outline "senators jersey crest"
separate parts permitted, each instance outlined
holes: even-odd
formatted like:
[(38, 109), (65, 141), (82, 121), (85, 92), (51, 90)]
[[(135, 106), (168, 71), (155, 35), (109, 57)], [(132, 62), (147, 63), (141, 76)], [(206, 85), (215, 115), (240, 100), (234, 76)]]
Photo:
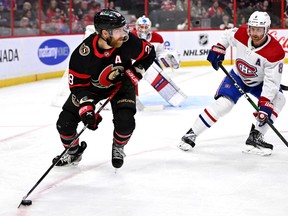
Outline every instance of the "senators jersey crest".
[(112, 85), (111, 81), (113, 82), (116, 78), (118, 76), (122, 76), (120, 75), (124, 73), (124, 67), (120, 66), (113, 66), (113, 64), (111, 64), (102, 70), (102, 71), (99, 76), (98, 82), (97, 83), (97, 87), (101, 87), (103, 88), (110, 87)]

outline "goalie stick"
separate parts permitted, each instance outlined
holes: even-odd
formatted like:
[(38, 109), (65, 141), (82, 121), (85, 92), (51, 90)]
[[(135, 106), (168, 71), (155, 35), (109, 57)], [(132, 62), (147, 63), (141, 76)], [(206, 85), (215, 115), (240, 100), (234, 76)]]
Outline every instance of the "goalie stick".
[[(67, 148), (60, 154), (59, 158), (52, 163), (52, 164), (47, 170), (40, 178), (36, 183), (30, 190), (22, 199), (19, 205), (18, 204), (18, 208), (22, 205), (31, 205), (32, 203), (32, 201), (31, 200), (27, 200), (27, 198), (35, 189), (42, 181), (48, 174), (52, 169), (68, 151), (73, 145), (84, 131), (86, 130), (88, 125), (85, 125), (81, 130), (75, 137), (73, 141), (69, 144), (68, 148)], [(115, 89), (111, 94), (101, 106), (97, 111), (95, 114), (99, 114), (107, 104), (115, 95), (121, 87), (123, 85), (117, 85)]]
[[(223, 63), (219, 63), (218, 65), (227, 76), (228, 77), (229, 77), (234, 84), (234, 85), (239, 91), (249, 102), (255, 109), (258, 113), (259, 109), (258, 106), (257, 106), (245, 91), (239, 86), (237, 82), (230, 74), (225, 68), (222, 64)], [(288, 148), (288, 143), (284, 137), (281, 134), (274, 126), (271, 121), (270, 122), (268, 118), (266, 118), (265, 121), (276, 134), (284, 143)]]

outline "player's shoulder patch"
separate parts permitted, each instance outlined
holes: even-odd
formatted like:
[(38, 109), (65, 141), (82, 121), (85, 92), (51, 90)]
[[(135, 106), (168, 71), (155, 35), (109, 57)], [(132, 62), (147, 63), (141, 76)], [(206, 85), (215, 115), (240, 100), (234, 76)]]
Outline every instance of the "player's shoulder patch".
[(247, 25), (243, 25), (239, 27), (236, 32), (234, 36), (236, 40), (237, 40), (246, 46), (247, 46), (249, 37), (247, 31), (248, 26)]
[(79, 53), (81, 56), (85, 56), (89, 55), (90, 51), (90, 47), (88, 46), (84, 43), (82, 43), (79, 48)]
[(270, 36), (271, 38), (270, 42), (262, 49), (257, 52), (257, 53), (261, 55), (265, 58), (270, 62), (276, 62), (282, 60), (285, 56), (285, 52), (280, 44), (274, 37)]

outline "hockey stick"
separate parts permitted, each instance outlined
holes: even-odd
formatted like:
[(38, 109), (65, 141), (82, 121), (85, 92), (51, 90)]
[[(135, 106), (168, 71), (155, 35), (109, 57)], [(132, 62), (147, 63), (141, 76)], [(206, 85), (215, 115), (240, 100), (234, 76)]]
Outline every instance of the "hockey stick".
[[(220, 62), (219, 64), (218, 64), (219, 66), (227, 76), (228, 77), (229, 77), (234, 84), (234, 85), (239, 91), (249, 102), (255, 109), (258, 113), (259, 109), (258, 106), (254, 103), (252, 99), (248, 96), (246, 92), (239, 86), (237, 82), (230, 74)], [(266, 117), (265, 121), (270, 127), (278, 136), (284, 143), (288, 148), (288, 143), (284, 137), (281, 134), (274, 126), (271, 121), (267, 118)]]
[[(41, 177), (37, 182), (23, 198), (18, 206), (18, 208), (22, 205), (28, 206), (32, 204), (32, 202), (31, 200), (27, 200), (27, 198), (42, 181), (48, 174), (52, 169), (60, 160), (63, 156), (63, 155), (67, 153), (69, 149), (70, 149), (80, 136), (85, 130), (88, 126), (89, 125), (85, 125), (81, 130), (75, 137), (73, 141), (69, 144), (68, 148), (65, 149), (58, 158), (58, 159), (53, 162), (52, 164), (47, 170)], [(121, 87), (123, 85), (117, 85), (115, 89), (111, 94), (101, 106), (97, 111), (95, 114), (99, 114), (107, 104), (115, 95)]]
[(288, 91), (288, 86), (281, 84), (280, 85), (281, 89), (285, 91)]

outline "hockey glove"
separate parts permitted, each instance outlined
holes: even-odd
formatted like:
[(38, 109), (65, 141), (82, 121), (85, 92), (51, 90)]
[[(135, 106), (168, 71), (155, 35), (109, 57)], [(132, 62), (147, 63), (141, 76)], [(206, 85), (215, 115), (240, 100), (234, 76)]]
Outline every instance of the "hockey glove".
[(121, 83), (119, 82), (123, 81), (124, 73), (122, 72), (123, 73), (116, 72), (114, 73), (110, 73), (114, 75), (111, 76), (111, 79), (109, 74), (108, 79), (112, 84)]
[(273, 111), (274, 106), (273, 105), (270, 101), (270, 100), (262, 96), (261, 96), (258, 101), (258, 103), (259, 111), (253, 113), (257, 120), (258, 121), (260, 122), (259, 126), (263, 126), (265, 123), (266, 118), (268, 117), (269, 121), (272, 123), (274, 122), (271, 120), (271, 116)]
[(218, 43), (217, 45), (212, 46), (211, 50), (209, 52), (207, 59), (212, 65), (212, 67), (216, 70), (220, 69), (218, 64), (223, 62), (225, 54), (226, 54), (226, 48), (222, 45)]
[(102, 118), (100, 114), (96, 114), (94, 113), (95, 109), (95, 106), (92, 99), (88, 99), (84, 97), (80, 100), (79, 117), (80, 115), (82, 122), (85, 124), (83, 125), (88, 125), (87, 127), (92, 130), (96, 130), (98, 128), (98, 124), (102, 121)]
[(145, 71), (145, 69), (140, 65), (136, 67), (132, 67), (128, 69), (125, 71), (125, 75), (129, 78), (130, 82), (135, 86), (137, 86), (139, 81), (140, 80), (144, 77), (142, 75)]

